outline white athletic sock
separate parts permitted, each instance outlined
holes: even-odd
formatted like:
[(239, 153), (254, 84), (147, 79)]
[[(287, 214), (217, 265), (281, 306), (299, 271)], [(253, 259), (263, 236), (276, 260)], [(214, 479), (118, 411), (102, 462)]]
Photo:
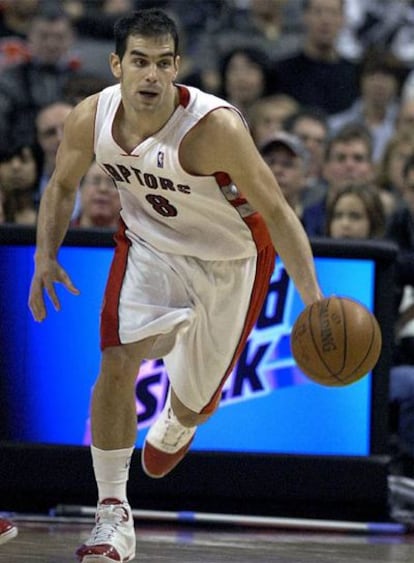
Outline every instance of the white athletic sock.
[(126, 491), (131, 459), (134, 448), (130, 448), (114, 450), (102, 450), (91, 445), (91, 452), (94, 471), (98, 489), (98, 501), (101, 502), (105, 499), (110, 498), (114, 498), (123, 501), (127, 500), (127, 493)]

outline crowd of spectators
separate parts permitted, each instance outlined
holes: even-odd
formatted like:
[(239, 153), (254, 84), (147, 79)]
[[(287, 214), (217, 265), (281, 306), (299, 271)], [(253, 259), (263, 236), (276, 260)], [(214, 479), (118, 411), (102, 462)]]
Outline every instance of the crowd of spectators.
[[(403, 0), (149, 0), (0, 0), (0, 222), (35, 225), (40, 196), (52, 173), (66, 115), (78, 101), (114, 82), (107, 59), (113, 49), (112, 30), (118, 16), (141, 7), (161, 7), (177, 20), (182, 39), (180, 48), (181, 62), (178, 81), (226, 98), (243, 112), (256, 145), (277, 178), (288, 200), (300, 217), (309, 236), (377, 238), (389, 238), (398, 245), (400, 258), (398, 316), (396, 335), (396, 365), (413, 365), (414, 311), (414, 70), (414, 1)], [(117, 192), (94, 163), (81, 186), (72, 219), (71, 228), (99, 226), (115, 229), (118, 209)], [(346, 222), (358, 217), (358, 228)]]

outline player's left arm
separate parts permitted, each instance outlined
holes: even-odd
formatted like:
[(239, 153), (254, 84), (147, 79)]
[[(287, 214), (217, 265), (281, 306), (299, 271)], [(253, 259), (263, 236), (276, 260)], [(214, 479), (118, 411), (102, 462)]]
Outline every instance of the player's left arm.
[(211, 174), (219, 171), (227, 173), (238, 188), (241, 193), (262, 216), (268, 228), (274, 246), (306, 305), (323, 297), (317, 280), (312, 252), (309, 240), (298, 217), (287, 202), (272, 172), (259, 153), (250, 134), (239, 115), (232, 110), (222, 109), (213, 112), (198, 126), (187, 142), (187, 147), (191, 145), (193, 157), (192, 165), (194, 173)]

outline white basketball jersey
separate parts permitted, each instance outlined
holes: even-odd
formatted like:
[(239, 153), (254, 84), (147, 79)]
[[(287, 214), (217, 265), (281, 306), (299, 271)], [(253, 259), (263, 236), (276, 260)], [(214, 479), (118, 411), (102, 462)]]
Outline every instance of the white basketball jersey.
[(116, 142), (112, 135), (113, 122), (121, 101), (120, 85), (114, 85), (103, 90), (99, 95), (95, 127), (95, 152), (97, 162), (112, 176), (119, 190), (122, 208), (121, 215), (127, 227), (127, 234), (132, 239), (140, 237), (162, 252), (196, 257), (206, 260), (238, 259), (256, 255), (259, 248), (270, 243), (265, 224), (258, 214), (253, 211), (226, 174), (220, 173), (210, 176), (200, 176), (189, 174), (182, 168), (179, 158), (180, 145), (184, 137), (202, 118), (215, 109), (225, 107), (236, 109), (226, 101), (192, 87), (179, 85), (180, 102), (171, 117), (163, 127), (127, 154)]

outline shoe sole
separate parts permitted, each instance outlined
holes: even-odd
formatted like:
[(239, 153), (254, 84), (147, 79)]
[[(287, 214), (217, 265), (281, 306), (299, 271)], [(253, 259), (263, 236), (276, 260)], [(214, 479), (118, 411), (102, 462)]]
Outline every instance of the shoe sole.
[(15, 527), (14, 527), (9, 530), (1, 535), (0, 538), (0, 545), (5, 543), (10, 540), (14, 538), (18, 535), (18, 529)]
[(80, 563), (126, 563), (133, 560), (135, 557), (135, 552), (134, 554), (129, 556), (126, 558), (122, 559), (122, 561), (109, 558), (105, 556), (99, 555), (87, 555), (81, 559), (80, 558)]

